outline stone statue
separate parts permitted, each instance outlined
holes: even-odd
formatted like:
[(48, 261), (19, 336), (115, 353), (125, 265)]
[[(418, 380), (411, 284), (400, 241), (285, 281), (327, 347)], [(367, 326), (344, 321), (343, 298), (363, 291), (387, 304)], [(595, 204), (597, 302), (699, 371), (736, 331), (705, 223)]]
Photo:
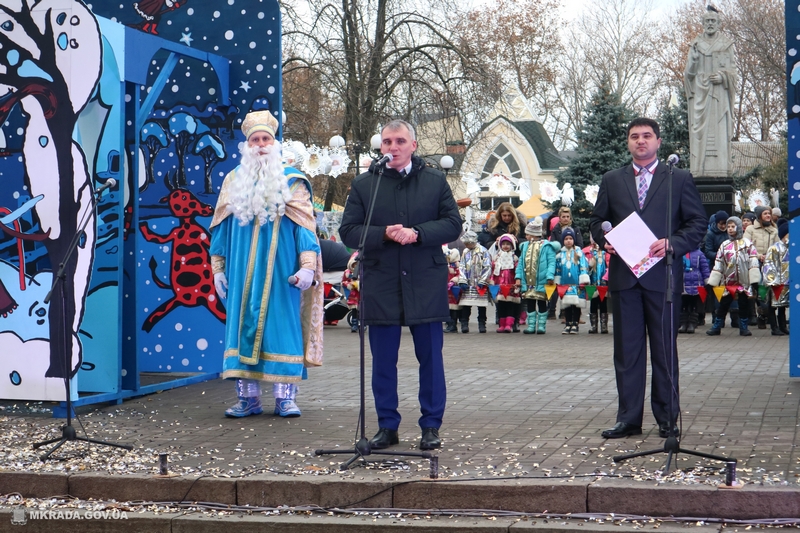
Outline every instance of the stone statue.
[(720, 15), (714, 7), (709, 6), (703, 18), (704, 33), (695, 38), (691, 44), (686, 65), (684, 82), (688, 103), (688, 120), (690, 135), (691, 172), (696, 177), (726, 177), (730, 175), (731, 161), (731, 141), (734, 125), (734, 106), (737, 90), (736, 52), (733, 41), (719, 31)]

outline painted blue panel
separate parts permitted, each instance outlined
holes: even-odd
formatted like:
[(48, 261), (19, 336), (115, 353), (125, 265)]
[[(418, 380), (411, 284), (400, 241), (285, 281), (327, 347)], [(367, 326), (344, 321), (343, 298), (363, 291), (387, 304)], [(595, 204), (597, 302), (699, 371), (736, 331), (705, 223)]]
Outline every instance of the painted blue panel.
[(800, 92), (800, 38), (800, 0), (786, 0), (787, 74), (788, 136), (789, 199), (790, 237), (790, 255), (792, 259), (790, 266), (790, 314), (795, 319), (790, 322), (790, 327), (793, 333), (789, 339), (789, 374), (793, 377), (800, 377), (800, 328), (797, 327), (799, 322), (796, 317), (800, 317), (800, 284), (796, 282), (800, 277), (800, 250), (797, 245), (799, 228), (796, 222), (800, 209)]

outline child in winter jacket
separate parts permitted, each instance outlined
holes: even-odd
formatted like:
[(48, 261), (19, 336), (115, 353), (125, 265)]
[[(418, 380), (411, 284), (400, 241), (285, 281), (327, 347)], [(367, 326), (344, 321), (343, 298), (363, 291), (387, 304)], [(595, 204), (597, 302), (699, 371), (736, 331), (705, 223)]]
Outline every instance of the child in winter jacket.
[(730, 238), (721, 244), (716, 254), (715, 263), (709, 278), (709, 285), (726, 287), (720, 302), (719, 308), (715, 316), (712, 328), (706, 331), (706, 335), (720, 335), (723, 320), (734, 298), (737, 297), (740, 309), (739, 326), (741, 336), (751, 336), (748, 326), (750, 319), (750, 307), (748, 299), (757, 296), (757, 286), (761, 279), (760, 267), (757, 250), (753, 244), (742, 235), (742, 222), (738, 217), (732, 216), (727, 219), (726, 229)]
[(492, 284), (500, 286), (496, 299), (499, 325), (497, 333), (511, 333), (516, 325), (516, 317), (518, 316), (520, 297), (515, 281), (516, 270), (518, 259), (515, 253), (516, 245), (516, 239), (511, 234), (504, 234), (498, 240), (499, 250), (494, 260), (492, 275)]
[(527, 309), (527, 314), (525, 334), (545, 334), (548, 311), (548, 301), (544, 285), (554, 285), (556, 255), (562, 246), (556, 241), (550, 241), (542, 240), (543, 228), (543, 220), (537, 216), (533, 221), (529, 222), (525, 229), (527, 241), (521, 245), (521, 253), (516, 272), (516, 284), (520, 288), (523, 306)]
[(684, 286), (681, 301), (680, 326), (678, 332), (693, 334), (699, 320), (700, 297), (698, 288), (707, 284), (710, 274), (708, 262), (704, 253), (699, 248), (685, 255), (682, 259), (684, 268)]
[(575, 234), (573, 229), (569, 227), (562, 230), (562, 248), (556, 258), (556, 275), (554, 281), (557, 285), (567, 285), (566, 289), (562, 297), (562, 308), (564, 312), (566, 326), (561, 334), (579, 334), (579, 325), (580, 307), (584, 306), (584, 300), (581, 296), (583, 289), (579, 285), (589, 284), (588, 267), (585, 257), (581, 250), (574, 248)]

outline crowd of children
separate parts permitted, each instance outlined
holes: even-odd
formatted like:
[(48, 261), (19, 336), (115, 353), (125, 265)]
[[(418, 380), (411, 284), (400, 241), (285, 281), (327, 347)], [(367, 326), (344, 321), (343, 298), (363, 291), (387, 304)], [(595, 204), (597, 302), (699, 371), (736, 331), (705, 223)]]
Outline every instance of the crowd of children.
[[(560, 236), (561, 241), (544, 239), (543, 220), (538, 216), (524, 227), (525, 242), (519, 245), (514, 234), (508, 233), (500, 235), (488, 250), (478, 243), (477, 235), (470, 230), (461, 237), (465, 249), (459, 260), (457, 252), (449, 248), (444, 249), (450, 269), (449, 295), (451, 308), (451, 319), (446, 324), (444, 331), (450, 333), (458, 332), (457, 324), (460, 320), (462, 333), (468, 333), (472, 307), (478, 307), (479, 333), (486, 333), (487, 306), (495, 305), (498, 334), (518, 331), (518, 323), (524, 324), (525, 334), (546, 334), (550, 295), (556, 293), (560, 299), (566, 325), (562, 334), (578, 334), (580, 309), (586, 306), (586, 285), (606, 286), (609, 256), (594, 244), (582, 250), (575, 246), (575, 231), (569, 227), (564, 228)], [(591, 333), (608, 332), (608, 318), (605, 292), (594, 291), (590, 315), (592, 323)]]

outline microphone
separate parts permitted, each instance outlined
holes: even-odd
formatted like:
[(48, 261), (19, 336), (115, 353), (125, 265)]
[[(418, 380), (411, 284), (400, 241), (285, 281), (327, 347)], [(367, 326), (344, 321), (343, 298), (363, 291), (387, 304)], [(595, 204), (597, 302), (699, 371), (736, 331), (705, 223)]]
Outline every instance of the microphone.
[(601, 225), (602, 231), (603, 229), (604, 234), (610, 232), (613, 228), (612, 224), (608, 221), (603, 221)]
[(667, 164), (671, 166), (673, 166), (677, 164), (680, 160), (679, 156), (676, 154), (671, 154), (667, 159)]
[[(291, 285), (296, 285), (297, 283), (297, 277), (293, 275), (292, 275), (288, 277), (288, 283)], [(317, 280), (313, 280), (311, 284), (311, 286), (315, 286), (319, 284)]]
[(95, 195), (99, 198), (105, 190), (106, 190), (113, 187), (117, 184), (117, 181), (113, 178), (109, 178), (104, 184), (95, 190)]
[(393, 156), (389, 153), (390, 154), (384, 154), (382, 158), (377, 161), (377, 166), (383, 166), (392, 161), (393, 160)]

